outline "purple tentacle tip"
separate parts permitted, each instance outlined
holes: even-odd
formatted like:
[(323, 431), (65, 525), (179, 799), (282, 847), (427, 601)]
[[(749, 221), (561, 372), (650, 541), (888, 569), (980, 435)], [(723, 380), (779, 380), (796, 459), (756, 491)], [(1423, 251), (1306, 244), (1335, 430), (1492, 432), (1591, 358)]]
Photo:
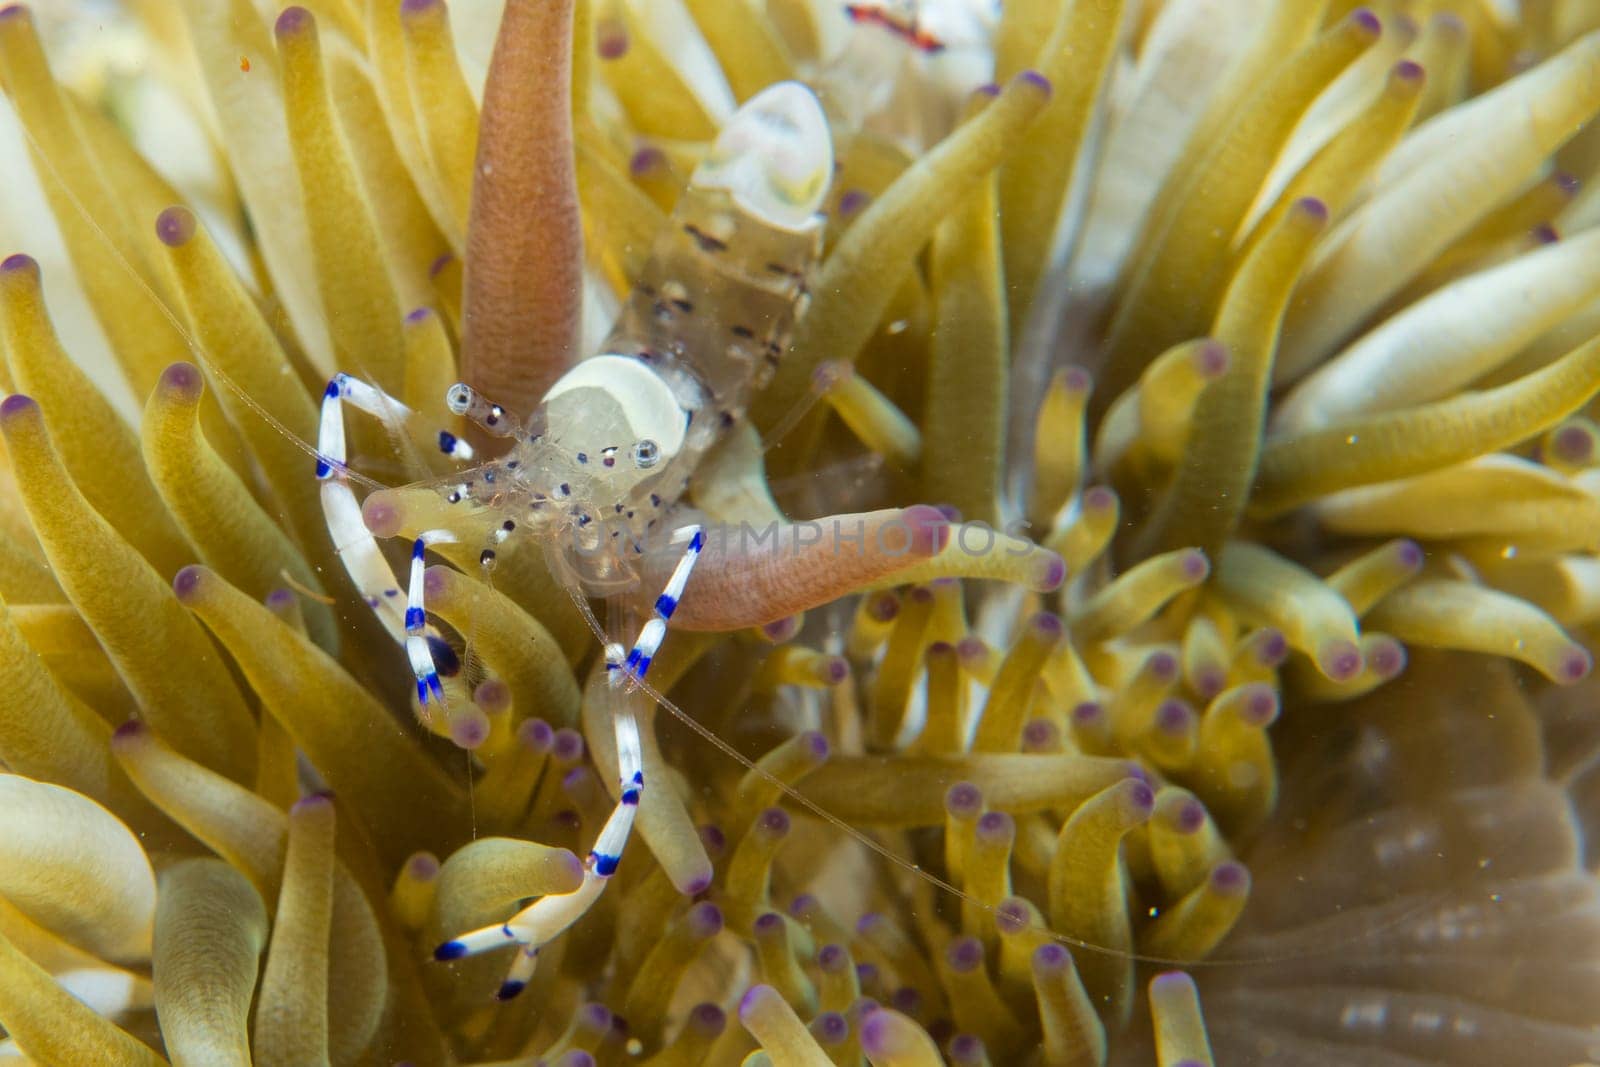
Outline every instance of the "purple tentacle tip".
[(9, 418), (37, 410), (37, 404), (29, 395), (17, 393), (7, 396), (4, 401), (0, 401), (0, 417)]
[(1084, 509), (1091, 511), (1107, 511), (1117, 507), (1118, 499), (1114, 491), (1105, 486), (1094, 486), (1084, 492), (1082, 502)]
[(6, 257), (0, 264), (0, 272), (9, 273), (21, 272), (25, 271), (36, 275), (39, 271), (38, 264), (31, 256), (21, 253), (17, 253)]
[(0, 20), (9, 20), (19, 18), (27, 18), (32, 16), (27, 6), (19, 3), (6, 6), (0, 9)]
[(581, 759), (584, 753), (584, 743), (581, 735), (569, 728), (562, 728), (556, 732), (553, 747), (553, 756), (561, 763), (571, 763)]
[(985, 1046), (980, 1038), (971, 1034), (959, 1034), (951, 1039), (948, 1048), (951, 1061), (958, 1064), (987, 1062)]
[(585, 1004), (581, 1007), (579, 1013), (581, 1026), (595, 1033), (603, 1033), (611, 1029), (615, 1018), (614, 1013), (605, 1005), (597, 1001), (593, 1001)]
[(1022, 71), (1017, 77), (1017, 81), (1029, 84), (1049, 95), (1053, 90), (1050, 80), (1040, 72), (1031, 69)]
[(1038, 947), (1033, 953), (1032, 962), (1035, 973), (1052, 973), (1065, 969), (1070, 963), (1070, 954), (1060, 943), (1050, 942)]
[(1585, 678), (1592, 669), (1593, 661), (1591, 654), (1586, 650), (1578, 646), (1572, 646), (1563, 656), (1557, 680), (1560, 684), (1572, 684)]
[(710, 1003), (701, 1003), (691, 1011), (688, 1024), (701, 1033), (711, 1036), (720, 1035), (726, 1024), (726, 1014), (718, 1005)]
[(1059, 740), (1060, 730), (1052, 720), (1044, 718), (1034, 718), (1024, 725), (1022, 736), (1024, 750), (1040, 751), (1052, 746)]
[(1063, 624), (1060, 616), (1050, 612), (1040, 612), (1031, 617), (1030, 624), (1031, 628), (1036, 635), (1042, 639), (1049, 640), (1059, 637), (1063, 631)]
[(203, 579), (208, 572), (206, 568), (200, 565), (191, 565), (185, 567), (178, 572), (173, 581), (173, 589), (180, 601), (189, 600), (197, 594)]
[(1220, 667), (1214, 666), (1198, 668), (1191, 684), (1198, 695), (1207, 701), (1219, 693), (1226, 687), (1227, 677), (1226, 671)]
[(158, 238), (169, 247), (179, 247), (187, 243), (194, 235), (197, 225), (195, 215), (184, 206), (173, 206), (165, 209), (157, 217), (155, 228)]
[(1258, 661), (1265, 666), (1276, 666), (1286, 658), (1288, 651), (1287, 639), (1283, 633), (1275, 629), (1269, 629), (1261, 632), (1256, 647)]
[(763, 625), (760, 630), (765, 639), (774, 644), (780, 644), (788, 641), (798, 634), (802, 621), (799, 616), (788, 616)]
[(738, 1011), (741, 1021), (748, 1020), (762, 1002), (778, 996), (776, 990), (769, 985), (761, 984), (755, 984), (749, 989), (740, 1000)]
[(1425, 78), (1425, 69), (1418, 63), (1407, 58), (1396, 63), (1392, 70), (1393, 76), (1398, 80), (1408, 82), (1419, 82)]
[(169, 365), (162, 373), (160, 383), (164, 389), (183, 395), (190, 396), (198, 395), (202, 386), (202, 380), (199, 369), (191, 363), (180, 361)]
[(1039, 573), (1039, 583), (1033, 590), (1037, 593), (1049, 593), (1061, 588), (1061, 583), (1067, 580), (1067, 561), (1052, 551), (1049, 559)]
[(843, 1015), (837, 1012), (823, 1012), (816, 1017), (811, 1024), (813, 1036), (823, 1045), (836, 1045), (844, 1041), (849, 1035), (849, 1024)]
[(1366, 8), (1359, 8), (1352, 12), (1350, 17), (1352, 21), (1365, 31), (1373, 35), (1381, 35), (1383, 28), (1380, 18), (1372, 11)]
[(644, 176), (665, 169), (668, 161), (666, 155), (658, 147), (647, 145), (638, 149), (630, 159), (629, 168), (631, 174), (635, 176)]
[(275, 32), (279, 37), (296, 33), (308, 28), (314, 28), (315, 23), (311, 14), (307, 9), (297, 6), (292, 6), (283, 10), (278, 17), (275, 24)]
[(113, 744), (129, 741), (135, 738), (144, 736), (146, 732), (146, 725), (139, 719), (128, 719), (119, 725), (114, 731), (112, 737)]
[[(715, 937), (722, 932), (723, 917), (721, 909), (706, 899), (689, 909), (687, 920), (690, 933), (700, 940)], [(768, 915), (774, 914), (768, 911)]]
[(1367, 653), (1367, 662), (1375, 673), (1381, 678), (1391, 678), (1403, 671), (1407, 661), (1407, 654), (1403, 645), (1392, 639), (1386, 639), (1374, 643)]
[(450, 728), (451, 740), (460, 748), (470, 750), (481, 746), (488, 738), (489, 726), (486, 720), (475, 717), (464, 717), (455, 721)]
[(950, 942), (946, 949), (946, 960), (951, 969), (959, 973), (971, 972), (982, 966), (984, 959), (984, 949), (981, 941), (974, 937), (959, 937)]
[(1015, 836), (1015, 821), (1012, 816), (1004, 812), (987, 812), (977, 820), (976, 833), (984, 841), (1003, 842), (1010, 841)]
[(1401, 566), (1410, 571), (1414, 571), (1421, 568), (1425, 559), (1423, 550), (1417, 542), (1408, 539), (1399, 542), (1396, 547), (1397, 559)]
[(1202, 374), (1207, 378), (1219, 377), (1227, 370), (1230, 360), (1227, 346), (1217, 340), (1208, 340), (1198, 351), (1196, 359)]
[(1333, 681), (1346, 681), (1352, 679), (1362, 670), (1363, 658), (1359, 647), (1352, 642), (1339, 640), (1327, 642), (1317, 656), (1318, 664), (1327, 676)]
[(1259, 726), (1266, 726), (1276, 719), (1280, 709), (1279, 695), (1274, 687), (1267, 683), (1254, 683), (1243, 705), (1243, 716), (1247, 722)]
[(433, 309), (423, 306), (414, 309), (405, 316), (404, 322), (408, 325), (417, 325), (426, 321), (431, 318), (433, 314)]
[(1218, 864), (1210, 873), (1210, 883), (1212, 891), (1225, 896), (1237, 895), (1248, 890), (1250, 882), (1248, 870), (1240, 863), (1229, 861)]
[(789, 814), (780, 807), (769, 807), (760, 814), (757, 821), (757, 825), (764, 834), (773, 837), (782, 837), (790, 832), (791, 822)]
[(809, 756), (819, 762), (826, 759), (830, 752), (830, 746), (826, 737), (818, 731), (808, 731), (802, 735)]
[(964, 781), (953, 784), (946, 792), (945, 805), (947, 812), (956, 817), (976, 817), (981, 810), (983, 801), (981, 790), (976, 784)]
[(290, 809), (291, 814), (301, 813), (331, 807), (333, 799), (331, 794), (324, 792), (316, 792), (301, 798)]
[(526, 746), (540, 752), (547, 752), (553, 743), (554, 737), (554, 731), (548, 723), (541, 719), (532, 718), (524, 721), (518, 729), (518, 736)]
[(1171, 681), (1177, 678), (1181, 665), (1178, 656), (1166, 649), (1159, 649), (1149, 655), (1145, 663), (1154, 678), (1164, 681)]
[(439, 0), (402, 0), (400, 9), (402, 16), (417, 15), (436, 9), (443, 8)]
[(1174, 814), (1171, 821), (1172, 829), (1183, 834), (1191, 834), (1199, 831), (1205, 822), (1206, 814), (1204, 806), (1196, 799), (1186, 798)]
[(1157, 975), (1151, 979), (1150, 986), (1152, 991), (1169, 987), (1193, 987), (1193, 981), (1187, 973), (1180, 971), (1168, 971)]
[(1315, 197), (1304, 197), (1294, 202), (1293, 210), (1310, 220), (1314, 221), (1319, 224), (1326, 222), (1328, 215), (1328, 210), (1324, 201)]
[(600, 58), (606, 60), (616, 60), (625, 55), (629, 48), (629, 38), (625, 27), (613, 20), (605, 20), (596, 29), (596, 51)]
[(1002, 901), (995, 911), (996, 926), (1003, 932), (1013, 934), (1021, 932), (1029, 926), (1030, 916), (1026, 903), (1019, 898), (1012, 897)]
[(1565, 461), (1575, 463), (1584, 463), (1590, 459), (1594, 451), (1595, 437), (1584, 425), (1568, 424), (1557, 429), (1551, 437), (1552, 451)]
[(1170, 734), (1184, 734), (1196, 719), (1194, 709), (1186, 702), (1180, 699), (1167, 699), (1159, 706), (1155, 716), (1157, 729)]

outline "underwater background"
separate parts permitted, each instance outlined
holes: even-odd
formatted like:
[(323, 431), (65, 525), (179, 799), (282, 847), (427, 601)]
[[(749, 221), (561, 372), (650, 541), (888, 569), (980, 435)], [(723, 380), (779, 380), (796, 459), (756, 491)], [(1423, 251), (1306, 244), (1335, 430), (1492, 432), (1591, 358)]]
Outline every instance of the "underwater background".
[[(1592, 669), (1600, 591), (1600, 5), (1583, 0), (926, 0), (304, 0), (44, 0), (0, 9), (0, 672), (0, 1062), (84, 1064), (1051, 1065), (1600, 1063), (1600, 715)], [(322, 387), (339, 370), (376, 382), (417, 414), (398, 435), (353, 423), (350, 468), (406, 538), (437, 522), (437, 497), (394, 488), (448, 470), (433, 435), (473, 433), (442, 404), (458, 377), (522, 413), (603, 338), (736, 105), (787, 78), (813, 87), (832, 126), (835, 167), (809, 305), (754, 409), (693, 477), (687, 503), (708, 522), (775, 536), (707, 549), (650, 679), (689, 719), (656, 710), (644, 733), (649, 792), (613, 883), (541, 957), (525, 993), (497, 1002), (510, 952), (436, 963), (436, 944), (579, 887), (584, 857), (618, 796), (611, 719), (596, 691), (599, 646), (537, 541), (508, 537), (487, 574), (471, 537), (429, 556), (427, 605), (459, 658), (445, 705), (419, 716), (404, 655), (347, 576), (314, 476)], [(830, 523), (869, 532), (844, 549), (813, 542)]]

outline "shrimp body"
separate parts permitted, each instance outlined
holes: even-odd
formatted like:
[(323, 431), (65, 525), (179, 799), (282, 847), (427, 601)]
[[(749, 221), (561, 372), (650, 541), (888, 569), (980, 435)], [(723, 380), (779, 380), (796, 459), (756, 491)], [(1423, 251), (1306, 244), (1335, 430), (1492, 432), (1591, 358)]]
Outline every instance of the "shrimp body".
[[(444, 478), (395, 491), (431, 490), (443, 498), (436, 525), (413, 540), (409, 583), (401, 614), (399, 585), (372, 536), (387, 531), (375, 518), (382, 491), (356, 505), (345, 464), (343, 414), (346, 403), (397, 426), (406, 409), (366, 383), (338, 374), (325, 391), (317, 464), (329, 526), (353, 580), (407, 651), (421, 708), (447, 703), (447, 686), (458, 686), (459, 659), (426, 619), (424, 554), (430, 544), (483, 538), (495, 544), (514, 536), (536, 538), (578, 599), (604, 596), (611, 617), (604, 633), (606, 678), (603, 694), (614, 724), (618, 767), (617, 803), (588, 854), (581, 886), (571, 893), (542, 897), (506, 921), (462, 934), (437, 947), (440, 961), (516, 944), (520, 948), (498, 995), (506, 1000), (526, 987), (539, 949), (585, 913), (617, 868), (646, 785), (638, 716), (646, 673), (706, 540), (699, 525), (678, 523), (678, 505), (700, 460), (743, 418), (756, 391), (769, 379), (807, 302), (805, 279), (820, 255), (823, 229), (819, 212), (833, 172), (831, 132), (821, 106), (810, 90), (793, 81), (771, 87), (749, 100), (730, 120), (691, 179), (601, 350), (560, 377), (525, 421), (461, 382), (448, 390), (447, 405), (491, 435), (511, 439), (505, 453)], [(664, 588), (650, 601), (640, 602), (643, 552), (657, 535), (681, 554)], [(472, 447), (449, 432), (439, 433), (440, 450), (459, 460), (472, 460)], [(620, 638), (637, 633), (630, 649)]]
[(600, 353), (580, 362), (551, 387), (532, 416), (523, 423), (461, 385), (452, 389), (448, 404), (489, 431), (515, 438), (508, 453), (470, 470), (443, 491), (449, 503), (505, 517), (494, 526), (501, 535), (524, 527), (547, 544), (566, 545), (586, 595), (606, 595), (632, 577), (630, 563), (652, 536), (670, 529), (671, 515), (704, 455), (743, 417), (754, 395), (769, 380), (807, 302), (806, 278), (820, 254), (823, 222), (817, 213), (832, 174), (831, 136), (813, 94), (796, 83), (782, 83), (752, 98), (731, 120), (691, 179)]

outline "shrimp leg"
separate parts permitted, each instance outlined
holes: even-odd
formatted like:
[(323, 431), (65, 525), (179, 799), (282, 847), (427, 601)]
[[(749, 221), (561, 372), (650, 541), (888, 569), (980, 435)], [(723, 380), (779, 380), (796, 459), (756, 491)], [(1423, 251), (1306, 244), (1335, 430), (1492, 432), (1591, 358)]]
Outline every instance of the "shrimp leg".
[(606, 644), (607, 698), (611, 701), (621, 784), (619, 801), (607, 819), (585, 861), (582, 884), (572, 893), (542, 897), (502, 924), (485, 927), (439, 945), (434, 959), (449, 961), (514, 943), (521, 946), (496, 996), (505, 1001), (519, 994), (530, 980), (539, 950), (589, 910), (617, 869), (633, 825), (644, 786), (642, 746), (636, 704), (643, 692), (639, 687), (666, 633), (666, 627), (705, 544), (702, 527), (692, 524), (675, 532), (674, 542), (687, 539), (687, 545), (632, 648), (625, 653), (621, 643)]
[[(397, 642), (404, 646), (416, 680), (418, 700), (425, 710), (430, 700), (445, 701), (439, 666), (442, 660), (446, 675), (452, 675), (460, 668), (458, 659), (445, 640), (427, 624), (423, 600), (424, 578), (423, 554), (427, 545), (457, 540), (451, 532), (440, 529), (424, 531), (414, 542), (406, 607), (400, 611), (400, 585), (366, 523), (350, 484), (344, 420), (345, 403), (375, 418), (392, 431), (401, 432), (410, 410), (402, 403), (367, 383), (342, 373), (331, 378), (324, 392), (319, 429), (316, 474), (321, 483), (324, 514), (335, 546), (357, 588)], [(440, 432), (440, 450), (459, 459), (471, 458), (471, 448), (446, 432)]]
[(330, 380), (323, 394), (319, 427), (316, 475), (321, 483), (321, 501), (332, 541), (357, 588), (398, 643), (405, 640), (405, 621), (398, 602), (400, 587), (362, 518), (361, 508), (350, 485), (343, 406), (346, 402), (395, 428), (405, 418), (406, 407), (374, 387), (341, 373)]

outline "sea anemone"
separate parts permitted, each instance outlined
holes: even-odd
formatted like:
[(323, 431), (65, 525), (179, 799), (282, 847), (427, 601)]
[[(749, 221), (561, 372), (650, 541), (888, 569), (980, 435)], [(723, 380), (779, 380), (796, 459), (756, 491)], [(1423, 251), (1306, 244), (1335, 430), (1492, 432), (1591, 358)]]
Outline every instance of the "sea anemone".
[[(1600, 887), (1586, 833), (1600, 813), (1589, 638), (1600, 607), (1598, 197), (1600, 14), (1581, 2), (1113, 0), (848, 4), (806, 0), (311, 1), (264, 16), (249, 0), (187, 0), (115, 10), (0, 8), (0, 75), (18, 127), (4, 163), (24, 209), (0, 212), (1, 649), (8, 683), (0, 700), (0, 1051), (33, 1063), (852, 1064), (1568, 1063), (1600, 1059)], [(503, 959), (447, 951), (456, 936), (581, 889), (586, 853), (616, 802), (618, 755), (597, 644), (538, 543), (508, 537), (485, 572), (476, 543), (442, 544), (424, 579), (446, 700), (418, 708), (401, 651), (351, 582), (315, 477), (318, 394), (337, 370), (376, 382), (417, 414), (396, 434), (355, 426), (350, 461), (366, 497), (339, 530), (412, 535), (437, 520), (437, 497), (401, 487), (444, 467), (429, 434), (493, 447), (440, 403), (456, 378), (523, 412), (598, 339), (673, 224), (672, 208), (737, 103), (786, 78), (810, 83), (830, 119), (837, 162), (809, 304), (758, 403), (695, 476), (689, 503), (712, 523), (762, 534), (708, 542), (650, 680), (670, 701), (645, 724), (639, 830), (605, 892), (508, 987)]]

